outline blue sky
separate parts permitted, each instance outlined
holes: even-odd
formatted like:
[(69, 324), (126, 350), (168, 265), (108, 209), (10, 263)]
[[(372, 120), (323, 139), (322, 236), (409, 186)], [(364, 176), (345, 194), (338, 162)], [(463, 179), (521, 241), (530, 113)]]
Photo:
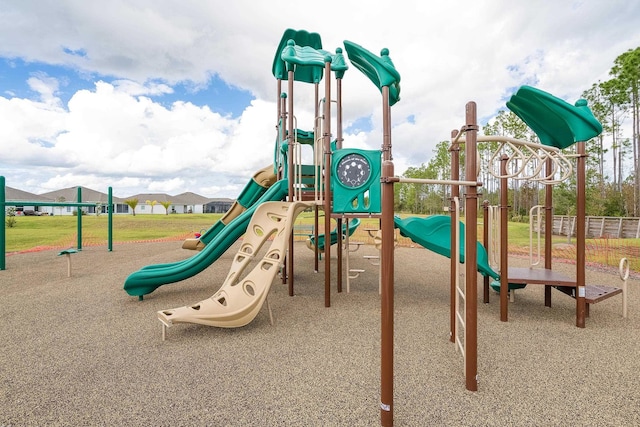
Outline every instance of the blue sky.
[[(40, 95), (29, 86), (28, 81), (29, 77), (46, 78), (55, 78), (58, 82), (58, 88), (55, 95), (66, 105), (73, 95), (80, 90), (94, 90), (96, 80), (111, 82), (121, 80), (116, 76), (109, 76), (96, 73), (86, 73), (65, 65), (51, 64), (40, 62), (27, 62), (21, 58), (3, 58), (0, 64), (0, 86), (2, 90), (2, 96), (10, 98), (14, 97), (30, 99), (36, 98)], [(225, 115), (230, 115), (235, 118), (239, 117), (254, 97), (250, 91), (237, 88), (214, 75), (205, 84), (198, 84), (188, 81), (179, 82), (170, 86), (170, 92), (148, 95), (153, 101), (167, 107), (178, 101), (187, 101), (199, 107), (208, 106), (212, 111)], [(160, 79), (155, 83), (164, 84)]]
[[(640, 45), (640, 6), (639, 2), (585, 0), (512, 2), (504, 0), (481, 2), (468, 0), (424, 2), (414, 0), (398, 1), (391, 14), (372, 7), (362, 9), (359, 2), (329, 1), (310, 12), (308, 4), (282, 1), (188, 2), (173, 0), (114, 1), (100, 4), (75, 0), (41, 2), (34, 0), (4, 0), (0, 12), (0, 171), (6, 177), (7, 185), (37, 194), (80, 184), (101, 191), (112, 185), (116, 197), (151, 192), (177, 194), (188, 190), (210, 197), (235, 197), (254, 172), (272, 162), (277, 93), (271, 67), (276, 48), (285, 28), (304, 29), (321, 34), (324, 49), (332, 51), (348, 39), (376, 53), (386, 46), (402, 78), (401, 101), (392, 108), (394, 159), (398, 173), (429, 160), (434, 146), (462, 124), (465, 102), (475, 100), (482, 121), (490, 120), (521, 84), (535, 85), (572, 103), (595, 82), (606, 79), (616, 56)], [(343, 80), (345, 146), (374, 149), (381, 145), (380, 92), (352, 67)], [(310, 87), (295, 86), (297, 126), (308, 131), (313, 127), (313, 93)]]

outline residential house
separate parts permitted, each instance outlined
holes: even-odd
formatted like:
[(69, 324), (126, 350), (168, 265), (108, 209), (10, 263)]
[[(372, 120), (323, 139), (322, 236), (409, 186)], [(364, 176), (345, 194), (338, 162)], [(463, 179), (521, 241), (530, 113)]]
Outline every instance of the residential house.
[[(191, 192), (187, 192), (173, 196), (163, 193), (142, 193), (128, 197), (124, 200), (138, 199), (138, 203), (136, 209), (136, 214), (158, 214), (191, 213), (205, 213), (204, 207), (211, 199), (199, 195)], [(171, 202), (167, 212), (162, 204), (164, 202)]]
[[(133, 199), (138, 200), (135, 210), (135, 214), (159, 214), (163, 215), (176, 213), (224, 213), (230, 208), (234, 201), (232, 199), (208, 198), (192, 192), (186, 192), (173, 196), (163, 193), (142, 193), (124, 198), (113, 196), (114, 214), (131, 214), (132, 210), (126, 202)], [(58, 203), (62, 202), (77, 203), (78, 187), (71, 187), (38, 195), (6, 186), (6, 199), (13, 201), (26, 201), (23, 205), (17, 205), (18, 216), (24, 211), (33, 211), (37, 214), (60, 215), (72, 215), (79, 209), (74, 206), (38, 206), (28, 205), (29, 201), (38, 203), (47, 202)], [(89, 206), (80, 208), (87, 214), (107, 213), (108, 195), (104, 193), (85, 187), (80, 187), (82, 203), (95, 203), (95, 206)], [(166, 210), (162, 202), (171, 202)]]
[(53, 201), (45, 197), (24, 191), (7, 186), (5, 186), (5, 199), (8, 201), (23, 201), (23, 204), (16, 203), (15, 209), (16, 211), (16, 215), (23, 215), (25, 211), (29, 212), (33, 212), (37, 215), (44, 213), (48, 214), (46, 207), (30, 205), (29, 202), (44, 202)]
[[(164, 193), (141, 193), (127, 197), (123, 200), (130, 200), (137, 199), (138, 201), (135, 210), (136, 215), (141, 214), (159, 214), (164, 215), (172, 213), (183, 213), (175, 209), (175, 199), (174, 197)], [(171, 205), (167, 209), (161, 204), (168, 201)], [(131, 214), (131, 209), (128, 210)]]
[[(97, 209), (101, 213), (107, 214), (108, 194), (104, 193), (85, 187), (81, 187), (81, 203), (95, 203), (95, 205), (79, 208), (87, 214), (96, 214)], [(61, 202), (78, 203), (78, 187), (71, 187), (63, 189), (49, 192), (40, 195), (54, 202)], [(50, 214), (59, 215), (73, 215), (78, 208), (74, 206), (42, 207), (48, 210)], [(128, 208), (123, 199), (113, 196), (112, 200), (115, 206), (114, 213), (128, 213)]]
[(184, 212), (189, 213), (206, 213), (205, 206), (211, 199), (197, 194), (192, 192), (185, 192), (175, 196), (181, 200)]
[(209, 202), (205, 204), (204, 209), (204, 213), (226, 213), (230, 209), (234, 202), (234, 200), (226, 198), (214, 198), (209, 200)]

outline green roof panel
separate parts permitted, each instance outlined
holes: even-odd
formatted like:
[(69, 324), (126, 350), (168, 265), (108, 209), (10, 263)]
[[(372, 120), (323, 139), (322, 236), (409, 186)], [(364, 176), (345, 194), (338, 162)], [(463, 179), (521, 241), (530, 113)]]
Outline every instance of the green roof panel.
[[(288, 40), (293, 40), (296, 46), (306, 46), (318, 50), (322, 49), (322, 45), (321, 36), (316, 33), (310, 33), (304, 30), (300, 30), (286, 29), (276, 50), (272, 68), (272, 73), (276, 79), (287, 80), (287, 71), (286, 64), (282, 57), (283, 51), (287, 46)], [(323, 69), (316, 66), (302, 65), (295, 67), (294, 80), (309, 83), (316, 83), (322, 80)]]
[(574, 106), (544, 91), (528, 86), (522, 86), (511, 98), (507, 103), (507, 107), (518, 116), (536, 133), (543, 144), (563, 149), (568, 147), (579, 141), (586, 141), (599, 135), (602, 131), (602, 126), (593, 114), (587, 105), (587, 101), (583, 99), (578, 100)]
[(366, 49), (352, 42), (345, 40), (344, 43), (348, 58), (353, 65), (370, 79), (381, 92), (383, 86), (389, 86), (389, 102), (390, 106), (394, 105), (400, 98), (400, 75), (390, 58), (388, 49), (382, 49), (380, 57), (372, 53)]

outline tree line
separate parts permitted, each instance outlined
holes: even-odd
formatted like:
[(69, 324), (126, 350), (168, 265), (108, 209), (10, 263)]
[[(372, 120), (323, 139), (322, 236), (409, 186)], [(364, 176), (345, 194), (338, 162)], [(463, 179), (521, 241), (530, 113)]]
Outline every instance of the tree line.
[[(581, 94), (603, 127), (603, 132), (597, 137), (586, 142), (587, 158), (586, 213), (593, 216), (640, 216), (640, 47), (626, 51), (617, 57), (609, 73), (610, 80), (596, 82)], [(449, 206), (450, 188), (445, 185), (428, 185), (400, 184), (396, 186), (395, 202), (397, 210), (419, 214), (431, 214), (442, 213), (444, 207)], [(510, 179), (508, 191), (512, 217), (526, 217), (532, 207), (544, 202), (544, 185), (535, 181)], [(409, 178), (438, 179), (451, 179), (450, 141), (440, 141), (435, 148), (433, 157), (425, 164), (408, 168), (402, 176)], [(481, 129), (484, 135), (498, 135), (538, 142), (537, 135), (515, 114), (507, 110), (503, 110)], [(489, 171), (487, 166), (499, 143), (483, 142), (478, 144), (478, 161), (482, 166), (479, 179), (483, 184), (481, 200), (487, 200), (492, 204), (498, 204), (499, 181)], [(575, 173), (570, 178), (554, 186), (554, 213), (558, 215), (575, 215), (576, 195)], [(460, 164), (464, 169), (464, 150), (460, 150)], [(564, 150), (566, 154), (574, 154), (575, 145)]]

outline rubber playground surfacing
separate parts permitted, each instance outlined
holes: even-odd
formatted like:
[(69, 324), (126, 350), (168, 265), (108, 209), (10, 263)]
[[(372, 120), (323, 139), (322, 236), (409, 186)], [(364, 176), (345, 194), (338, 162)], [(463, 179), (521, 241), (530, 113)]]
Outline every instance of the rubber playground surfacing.
[[(352, 267), (367, 270), (352, 282), (350, 294), (332, 292), (332, 308), (325, 308), (323, 272), (313, 273), (313, 253), (297, 241), (295, 256), (295, 297), (288, 297), (287, 287), (275, 279), (269, 298), (275, 321), (271, 326), (266, 305), (252, 323), (240, 329), (222, 329), (193, 325), (177, 325), (168, 329), (164, 343), (155, 311), (192, 304), (213, 295), (223, 281), (238, 244), (205, 271), (191, 279), (159, 288), (140, 302), (121, 289), (127, 275), (146, 265), (175, 261), (194, 255), (175, 242), (119, 244), (109, 253), (104, 246), (89, 247), (72, 256), (72, 278), (67, 278), (66, 260), (52, 250), (8, 256), (6, 271), (0, 271), (0, 299), (2, 303), (0, 425), (244, 426), (249, 425), (374, 426), (380, 424), (380, 309), (377, 269), (360, 256), (376, 254), (375, 248), (366, 245), (352, 255)], [(397, 426), (452, 425), (486, 426), (521, 425), (640, 425), (640, 388), (636, 377), (640, 369), (640, 281), (629, 280), (629, 319), (622, 319), (620, 296), (592, 305), (586, 329), (575, 328), (575, 301), (554, 290), (552, 308), (544, 308), (543, 287), (530, 285), (509, 306), (509, 322), (500, 322), (497, 294), (491, 293), (492, 303), (478, 305), (478, 392), (465, 391), (462, 357), (449, 340), (449, 260), (424, 249), (400, 247), (395, 252), (395, 366), (394, 419)], [(620, 286), (618, 275), (614, 273), (587, 269), (587, 283)], [(574, 265), (556, 263), (555, 268), (573, 275)], [(527, 260), (512, 258), (511, 264), (524, 266)]]

